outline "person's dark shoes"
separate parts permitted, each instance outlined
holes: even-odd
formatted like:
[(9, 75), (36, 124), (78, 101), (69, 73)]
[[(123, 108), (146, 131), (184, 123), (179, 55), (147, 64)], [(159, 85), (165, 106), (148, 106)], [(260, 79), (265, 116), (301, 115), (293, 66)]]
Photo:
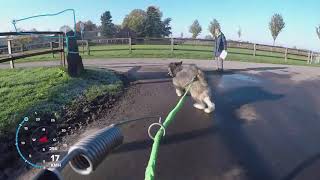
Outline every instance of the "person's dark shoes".
[(217, 69), (218, 74), (219, 73), (223, 73), (225, 71), (222, 69)]

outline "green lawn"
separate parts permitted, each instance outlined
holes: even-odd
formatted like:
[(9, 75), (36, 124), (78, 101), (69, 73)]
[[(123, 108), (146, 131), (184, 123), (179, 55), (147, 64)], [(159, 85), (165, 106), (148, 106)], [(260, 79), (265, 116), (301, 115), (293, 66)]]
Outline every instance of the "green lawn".
[(71, 78), (63, 69), (57, 68), (24, 68), (22, 69), (16, 69), (0, 70), (0, 135), (4, 133), (13, 132), (23, 116), (34, 112), (45, 113), (52, 113), (58, 118), (63, 105), (72, 105), (80, 95), (89, 101), (94, 99), (97, 97), (106, 93), (116, 93), (122, 88), (122, 81), (113, 72), (98, 70), (87, 70), (78, 78)]
[[(171, 54), (170, 45), (132, 45), (132, 53), (130, 53), (128, 45), (106, 45), (102, 46), (90, 46), (91, 52), (89, 56), (85, 48), (84, 54), (82, 51), (84, 49), (79, 45), (80, 54), (84, 59), (105, 58), (170, 58), (193, 59), (212, 59), (212, 46), (190, 45), (175, 45), (173, 54), (172, 52)], [(256, 56), (252, 56), (253, 52), (252, 50), (235, 48), (229, 48), (228, 50), (229, 54), (227, 58), (229, 60), (249, 62), (267, 63), (282, 64), (303, 65), (307, 65), (307, 57), (292, 55), (288, 55), (288, 59), (286, 63), (282, 53), (273, 52), (257, 51)], [(35, 61), (58, 60), (60, 56), (56, 53), (55, 58), (52, 58), (52, 53), (47, 55), (43, 55), (31, 57), (19, 60), (16, 61), (18, 62)], [(320, 66), (314, 64), (311, 66)]]

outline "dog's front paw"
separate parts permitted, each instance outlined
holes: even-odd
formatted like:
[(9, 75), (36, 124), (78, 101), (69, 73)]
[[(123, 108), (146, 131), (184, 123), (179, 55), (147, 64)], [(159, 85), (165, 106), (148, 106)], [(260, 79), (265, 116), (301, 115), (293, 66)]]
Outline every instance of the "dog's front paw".
[(196, 103), (192, 105), (194, 106), (194, 107), (198, 109), (202, 109), (200, 110), (205, 109), (205, 105)]
[(181, 97), (183, 94), (184, 93), (180, 90), (176, 89), (176, 93), (178, 97)]
[(214, 108), (207, 108), (203, 110), (205, 111), (204, 112), (209, 114), (210, 113), (214, 111)]

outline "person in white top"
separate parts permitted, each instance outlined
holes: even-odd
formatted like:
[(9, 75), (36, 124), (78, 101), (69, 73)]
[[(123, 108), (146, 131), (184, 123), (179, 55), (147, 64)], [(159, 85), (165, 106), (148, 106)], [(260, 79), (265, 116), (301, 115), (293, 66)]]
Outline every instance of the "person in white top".
[(217, 63), (217, 68), (219, 72), (223, 71), (223, 61), (226, 57), (227, 53), (227, 43), (226, 39), (224, 35), (221, 31), (220, 28), (216, 28), (215, 31), (215, 45), (214, 56)]

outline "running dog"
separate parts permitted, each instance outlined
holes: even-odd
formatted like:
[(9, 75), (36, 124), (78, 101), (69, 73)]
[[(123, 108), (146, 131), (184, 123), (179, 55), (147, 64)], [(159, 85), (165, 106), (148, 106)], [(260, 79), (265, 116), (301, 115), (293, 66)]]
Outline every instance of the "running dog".
[(179, 97), (183, 95), (184, 92), (189, 85), (191, 86), (189, 90), (191, 96), (195, 101), (196, 102), (193, 106), (198, 109), (204, 110), (204, 112), (209, 113), (213, 112), (215, 108), (215, 104), (211, 101), (211, 96), (210, 89), (204, 75), (203, 71), (200, 70), (197, 66), (193, 65), (182, 65), (182, 61), (180, 62), (174, 62), (169, 64), (168, 69), (168, 73), (173, 79), (173, 84), (176, 90), (176, 93)]

